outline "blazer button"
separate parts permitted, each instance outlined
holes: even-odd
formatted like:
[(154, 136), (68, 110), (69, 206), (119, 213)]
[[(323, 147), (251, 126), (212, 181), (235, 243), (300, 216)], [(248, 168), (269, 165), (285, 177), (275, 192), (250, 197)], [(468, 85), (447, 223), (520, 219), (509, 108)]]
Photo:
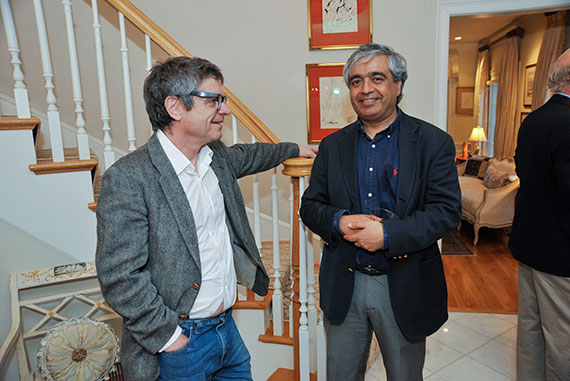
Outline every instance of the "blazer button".
[(199, 289), (199, 285), (196, 283), (194, 283), (193, 286), (194, 289), (197, 290)]
[(349, 267), (348, 270), (350, 272), (354, 272), (354, 270), (353, 269)]
[(183, 314), (181, 314), (177, 317), (182, 320), (186, 320), (187, 319), (187, 315)]
[(409, 256), (407, 254), (403, 256), (403, 258), (407, 258)]

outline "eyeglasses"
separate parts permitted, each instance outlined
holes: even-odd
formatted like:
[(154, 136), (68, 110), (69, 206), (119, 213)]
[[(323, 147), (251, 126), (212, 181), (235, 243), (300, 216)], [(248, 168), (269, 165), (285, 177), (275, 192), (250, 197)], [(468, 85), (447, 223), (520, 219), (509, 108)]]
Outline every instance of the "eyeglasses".
[(201, 91), (192, 91), (189, 95), (196, 96), (203, 98), (215, 98), (216, 100), (216, 110), (220, 110), (225, 102), (226, 102), (227, 98), (226, 96), (220, 94)]

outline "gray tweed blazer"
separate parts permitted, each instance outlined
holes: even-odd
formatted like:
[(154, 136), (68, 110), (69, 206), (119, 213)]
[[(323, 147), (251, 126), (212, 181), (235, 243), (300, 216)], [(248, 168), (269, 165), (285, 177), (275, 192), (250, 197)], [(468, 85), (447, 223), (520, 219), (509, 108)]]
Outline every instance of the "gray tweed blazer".
[[(106, 301), (123, 319), (121, 358), (124, 372), (128, 380), (151, 380), (159, 377), (157, 351), (169, 340), (179, 322), (179, 316), (187, 314), (191, 309), (201, 285), (201, 271), (198, 243), (193, 215), (184, 191), (155, 133), (146, 144), (118, 161), (105, 172), (97, 207), (97, 244), (96, 261), (99, 281)], [(208, 144), (214, 152), (211, 166), (217, 177), (223, 195), (238, 282), (260, 295), (267, 294), (269, 279), (261, 261), (247, 217), (242, 196), (237, 182), (238, 178), (273, 168), (286, 159), (298, 156), (298, 146), (292, 143), (270, 144), (240, 144), (228, 147), (219, 141)]]

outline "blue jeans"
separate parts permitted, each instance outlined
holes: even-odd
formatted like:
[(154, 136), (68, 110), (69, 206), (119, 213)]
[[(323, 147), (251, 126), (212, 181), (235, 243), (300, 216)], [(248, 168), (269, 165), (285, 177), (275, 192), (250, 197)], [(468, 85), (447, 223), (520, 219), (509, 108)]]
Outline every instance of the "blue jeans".
[(232, 317), (232, 310), (230, 309), (215, 317), (202, 319), (187, 319), (181, 326), (183, 333), (189, 340), (185, 347), (171, 352), (162, 352), (158, 357), (160, 372), (160, 380), (190, 380), (194, 381), (211, 380), (252, 380), (251, 375), (250, 355), (241, 337)]

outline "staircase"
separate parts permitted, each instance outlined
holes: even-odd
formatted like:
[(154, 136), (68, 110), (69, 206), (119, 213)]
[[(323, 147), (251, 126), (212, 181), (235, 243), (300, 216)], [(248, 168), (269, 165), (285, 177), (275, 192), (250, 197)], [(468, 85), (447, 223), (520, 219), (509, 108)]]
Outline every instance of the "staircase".
[[(12, 81), (3, 87), (13, 89), (13, 94), (0, 94), (0, 170), (3, 180), (0, 189), (0, 221), (58, 253), (45, 263), (45, 258), (36, 258), (33, 253), (2, 251), (2, 263), (7, 265), (0, 276), (5, 277), (7, 273), (57, 265), (64, 258), (67, 263), (93, 260), (96, 243), (96, 199), (102, 173), (118, 158), (145, 142), (151, 134), (140, 95), (132, 96), (131, 83), (138, 89), (153, 61), (189, 53), (127, 0), (104, 0), (72, 3), (68, 0), (0, 0), (0, 7), (6, 38), (5, 44), (11, 60)], [(272, 276), (271, 291), (265, 298), (259, 298), (240, 286), (234, 316), (251, 354), (254, 379), (309, 379), (311, 373), (316, 378), (317, 364), (324, 367), (324, 356), (317, 360), (317, 353), (324, 353), (324, 330), (317, 328), (317, 309), (315, 305), (313, 240), (299, 224), (298, 209), (306, 177), (310, 175), (311, 160), (298, 158), (288, 160), (281, 175), (277, 170), (240, 180), (255, 236), (267, 269)], [(224, 87), (233, 116), (225, 128), (224, 139), (227, 144), (242, 142), (278, 142), (277, 137), (228, 89)], [(41, 60), (21, 54), (17, 30), (34, 21), (38, 32), (36, 47), (22, 50), (40, 52)], [(13, 359), (7, 369), (0, 369), (0, 378), (15, 379)], [(8, 332), (8, 316), (0, 324), (0, 339)], [(0, 295), (0, 304), (6, 312), (9, 304), (5, 295)], [(67, 85), (72, 91), (56, 91), (54, 83)], [(93, 36), (89, 43), (78, 45), (86, 36)], [(84, 45), (94, 45), (94, 50), (87, 52)], [(322, 367), (318, 379), (324, 379), (325, 373)], [(53, 67), (51, 57), (59, 58)], [(64, 30), (53, 25), (66, 26)], [(25, 19), (26, 23), (14, 22)]]

